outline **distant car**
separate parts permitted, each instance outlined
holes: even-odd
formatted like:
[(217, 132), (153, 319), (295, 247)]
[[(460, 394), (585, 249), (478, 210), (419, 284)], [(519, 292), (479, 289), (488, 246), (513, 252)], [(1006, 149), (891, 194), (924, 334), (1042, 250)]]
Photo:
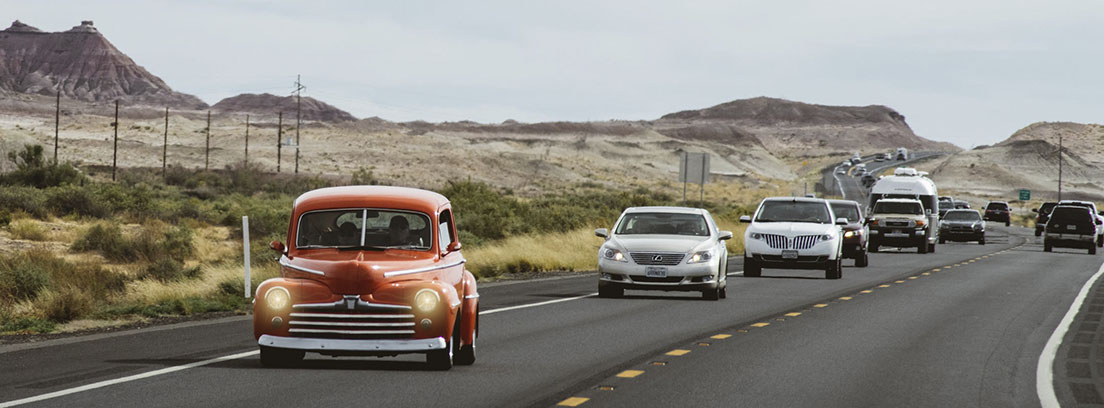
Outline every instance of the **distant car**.
[(1049, 219), (1049, 214), (1058, 203), (1056, 202), (1045, 202), (1036, 209), (1032, 209), (1032, 212), (1037, 212), (1035, 228), (1035, 236), (1041, 236)]
[(826, 279), (838, 279), (842, 277), (842, 232), (840, 227), (847, 225), (851, 221), (835, 217), (827, 201), (822, 199), (786, 197), (773, 197), (762, 200), (753, 217), (742, 216), (739, 221), (750, 224), (745, 233), (744, 277), (760, 277), (763, 268), (802, 269), (824, 269)]
[(847, 172), (846, 168), (842, 167), (837, 167), (835, 171), (836, 174), (846, 174)]
[(865, 168), (857, 167), (856, 168), (853, 172), (853, 176), (860, 177), (865, 175), (869, 173), (867, 171)]
[(961, 200), (954, 200), (954, 209), (969, 209), (971, 208), (969, 203), (965, 201)]
[(875, 184), (877, 180), (877, 178), (872, 174), (867, 173), (862, 176), (861, 181), (863, 185), (865, 188), (869, 188)]
[(1088, 201), (1062, 200), (1058, 202), (1059, 207), (1065, 205), (1078, 206), (1088, 208), (1095, 218), (1096, 221), (1097, 247), (1104, 247), (1104, 216), (1101, 216), (1101, 212), (1096, 207), (1095, 203)]
[(1010, 226), (1010, 219), (1012, 210), (1008, 203), (1001, 201), (991, 201), (986, 205), (985, 210), (984, 220), (991, 221), (1004, 222), (1006, 226)]
[(1087, 249), (1089, 254), (1095, 254), (1097, 246), (1096, 241), (1096, 231), (1098, 227), (1096, 223), (1096, 215), (1085, 207), (1059, 204), (1052, 211), (1045, 228), (1044, 245), (1044, 252), (1052, 252), (1053, 247), (1078, 248)]
[(942, 244), (949, 240), (952, 241), (976, 241), (981, 245), (985, 244), (985, 223), (978, 211), (962, 209), (963, 210), (950, 210), (945, 213), (940, 222), (939, 242)]
[(732, 237), (732, 232), (719, 230), (709, 212), (703, 209), (679, 207), (632, 207), (623, 211), (612, 231), (603, 228), (595, 230), (595, 235), (606, 239), (598, 253), (599, 297), (608, 298), (621, 297), (626, 289), (673, 291), (700, 291), (704, 299), (715, 300), (726, 297), (727, 253), (725, 242)]
[(905, 161), (909, 159), (908, 149), (901, 147), (896, 150), (895, 159), (899, 161)]
[(868, 218), (869, 231), (870, 235), (868, 247), (870, 252), (877, 252), (881, 246), (907, 247), (916, 247), (919, 253), (929, 253), (929, 246), (927, 236), (927, 218), (921, 201), (916, 199), (896, 198), (887, 198), (879, 200), (875, 203)]
[(938, 203), (939, 215), (941, 218), (950, 210), (955, 209), (954, 199), (949, 196), (939, 196)]
[(888, 159), (888, 155), (884, 153), (879, 153), (874, 157), (874, 161), (877, 162), (883, 162), (887, 160)]
[(865, 230), (865, 221), (862, 215), (860, 206), (858, 202), (847, 200), (829, 200), (829, 203), (836, 218), (845, 218), (849, 221), (847, 225), (842, 226), (843, 233), (843, 247), (842, 254), (844, 258), (855, 259), (855, 267), (866, 267), (869, 263), (869, 257), (867, 251), (867, 234)]
[(850, 160), (854, 163), (860, 163), (862, 160), (862, 158), (859, 152), (855, 152)]

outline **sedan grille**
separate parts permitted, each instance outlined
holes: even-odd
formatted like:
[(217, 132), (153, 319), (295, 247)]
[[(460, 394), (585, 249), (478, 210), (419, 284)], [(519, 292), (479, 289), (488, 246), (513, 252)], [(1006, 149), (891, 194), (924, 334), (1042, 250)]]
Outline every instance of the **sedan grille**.
[(294, 337), (351, 339), (404, 339), (414, 336), (415, 318), (409, 306), (402, 305), (376, 304), (365, 302), (356, 296), (347, 296), (343, 299), (332, 303), (296, 304), (289, 316), (289, 333)]
[(662, 265), (671, 266), (680, 264), (686, 254), (676, 253), (637, 252), (634, 252), (629, 254), (635, 263), (642, 265)]
[(772, 249), (797, 249), (799, 250), (811, 248), (820, 241), (820, 235), (804, 235), (791, 238), (782, 235), (772, 234), (762, 234), (762, 238)]

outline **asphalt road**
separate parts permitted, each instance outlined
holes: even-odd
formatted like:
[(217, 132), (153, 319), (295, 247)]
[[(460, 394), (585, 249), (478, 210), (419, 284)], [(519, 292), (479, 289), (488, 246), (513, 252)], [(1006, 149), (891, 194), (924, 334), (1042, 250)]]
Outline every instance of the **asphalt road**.
[[(584, 406), (1036, 406), (1035, 369), (1045, 345), (1087, 280), (1099, 269), (1102, 258), (1075, 251), (1044, 253), (1028, 229), (995, 227), (988, 245), (940, 244), (937, 254), (873, 253), (869, 268), (845, 267), (843, 280), (824, 280), (822, 272), (766, 269), (762, 278), (742, 278), (738, 259), (732, 261), (728, 299), (712, 302), (693, 294), (630, 291), (624, 299), (598, 299), (594, 275), (481, 287), (481, 324), (477, 364), (444, 372), (426, 371), (421, 356), (390, 358), (332, 358), (310, 354), (300, 368), (263, 369), (258, 362), (248, 316), (0, 348), (0, 402), (56, 393), (66, 394), (32, 403), (27, 406), (321, 406), (353, 404), (376, 406), (546, 406), (577, 402)], [(1076, 401), (1070, 379), (1067, 359), (1074, 351), (1068, 343), (1060, 348), (1054, 379), (1059, 401)], [(689, 350), (680, 356), (666, 355), (673, 350)], [(211, 364), (208, 359), (233, 356)]]
[[(845, 167), (840, 165), (833, 168), (832, 174), (840, 188), (840, 194), (845, 199), (854, 200), (864, 204), (868, 189), (864, 187), (861, 182), (861, 177), (857, 177), (852, 175), (854, 167)], [(939, 155), (938, 153), (925, 153), (915, 153), (912, 158), (906, 161), (889, 160), (878, 162), (873, 160), (874, 155), (868, 156), (863, 158), (869, 172), (876, 175), (881, 173), (889, 168), (906, 166), (913, 162)], [(846, 169), (846, 174), (839, 174), (834, 171), (840, 168)]]

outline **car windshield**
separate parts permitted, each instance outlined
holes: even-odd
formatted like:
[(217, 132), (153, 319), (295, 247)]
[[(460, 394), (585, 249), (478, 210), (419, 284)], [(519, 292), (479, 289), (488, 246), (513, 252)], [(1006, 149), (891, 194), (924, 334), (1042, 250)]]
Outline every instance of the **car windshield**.
[(429, 250), (431, 246), (432, 240), (429, 217), (421, 213), (398, 210), (370, 209), (343, 209), (307, 212), (301, 216), (297, 227), (296, 246), (301, 249), (320, 248), (348, 248)]
[(836, 218), (845, 218), (851, 222), (855, 222), (861, 219), (857, 205), (845, 204), (831, 204), (832, 211)]
[(903, 214), (921, 214), (923, 213), (921, 205), (915, 202), (894, 202), (880, 201), (874, 205), (873, 213)]
[(755, 221), (758, 222), (792, 222), (823, 223), (831, 223), (828, 207), (821, 202), (801, 201), (765, 201)]
[(981, 219), (980, 215), (975, 211), (949, 211), (943, 218), (944, 220), (953, 221), (977, 221)]
[(621, 235), (642, 235), (646, 234), (671, 235), (710, 236), (709, 229), (705, 217), (699, 214), (667, 213), (654, 212), (656, 213), (631, 213), (624, 216), (615, 233)]

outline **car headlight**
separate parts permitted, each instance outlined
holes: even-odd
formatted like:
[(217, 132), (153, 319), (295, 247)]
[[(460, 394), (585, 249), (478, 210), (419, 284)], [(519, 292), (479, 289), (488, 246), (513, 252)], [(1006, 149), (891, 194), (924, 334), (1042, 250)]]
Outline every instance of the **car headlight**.
[(277, 286), (269, 289), (264, 296), (267, 306), (273, 310), (281, 310), (288, 306), (290, 302), (290, 295), (286, 288)]
[(606, 248), (602, 253), (603, 258), (615, 261), (622, 262), (627, 262), (627, 259), (625, 259), (624, 254), (619, 250), (611, 248)]
[(699, 263), (707, 262), (712, 259), (712, 251), (700, 251), (695, 253), (691, 255), (687, 262), (688, 264)]
[(430, 289), (422, 289), (416, 293), (414, 300), (415, 306), (418, 310), (425, 313), (432, 312), (437, 306), (440, 301), (440, 297), (436, 290)]
[(864, 232), (861, 230), (854, 230), (852, 231), (847, 231), (843, 234), (845, 238), (849, 238), (857, 236), (861, 236)]
[(763, 238), (763, 234), (757, 233), (751, 233), (750, 236), (750, 238), (756, 240), (760, 240)]
[(819, 239), (822, 241), (828, 241), (833, 239), (834, 238), (833, 235), (829, 234), (824, 234), (819, 237)]

